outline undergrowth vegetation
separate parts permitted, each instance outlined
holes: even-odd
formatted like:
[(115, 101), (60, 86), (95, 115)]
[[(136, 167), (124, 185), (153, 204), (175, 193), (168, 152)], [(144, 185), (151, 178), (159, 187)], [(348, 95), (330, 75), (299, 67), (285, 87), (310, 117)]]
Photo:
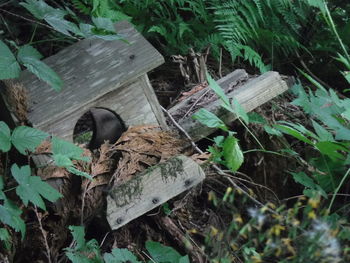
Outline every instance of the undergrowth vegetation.
[[(327, 4), (324, 0), (224, 0), (139, 0), (82, 0), (60, 1), (27, 0), (22, 2), (12, 1), (0, 1), (0, 80), (17, 78), (22, 69), (28, 69), (59, 92), (63, 84), (59, 76), (42, 61), (43, 54), (47, 56), (83, 38), (98, 38), (106, 40), (123, 40), (114, 29), (113, 23), (125, 19), (133, 23), (139, 31), (167, 56), (188, 54), (190, 49), (203, 53), (209, 47), (212, 56), (229, 68), (246, 61), (245, 67), (255, 68), (262, 72), (273, 69), (289, 72), (297, 72), (308, 84), (298, 82), (292, 89), (294, 100), (290, 103), (308, 115), (309, 122), (300, 124), (297, 120), (272, 122), (261, 117), (255, 122), (265, 129), (270, 139), (284, 137), (290, 143), (287, 148), (271, 151), (259, 141), (259, 137), (250, 127), (252, 115), (246, 113), (236, 100), (230, 101), (211, 76), (207, 74), (208, 83), (222, 101), (222, 107), (236, 116), (238, 120), (255, 142), (259, 149), (242, 149), (236, 132), (211, 112), (201, 109), (194, 115), (197, 120), (210, 127), (220, 129), (224, 135), (216, 136), (208, 150), (211, 154), (211, 162), (228, 169), (229, 173), (236, 175), (244, 161), (246, 152), (253, 151), (299, 160), (301, 164), (297, 169), (283, 171), (284, 175), (293, 179), (302, 188), (297, 196), (280, 201), (258, 200), (253, 191), (227, 186), (221, 191), (211, 191), (207, 194), (208, 204), (222, 219), (222, 225), (211, 225), (206, 232), (200, 249), (210, 262), (301, 262), (350, 262), (349, 186), (350, 162), (350, 99), (340, 93), (347, 94), (350, 81), (350, 58), (349, 54), (350, 36), (350, 5), (344, 1), (333, 1)], [(4, 167), (0, 166), (0, 238), (2, 246), (1, 252), (15, 249), (12, 241), (19, 232), (22, 240), (26, 233), (26, 223), (21, 216), (26, 207), (32, 206), (40, 224), (41, 219), (38, 211), (46, 211), (46, 205), (59, 199), (62, 195), (38, 176), (33, 175), (28, 162), (36, 147), (46, 139), (51, 141), (54, 164), (76, 175), (91, 179), (90, 175), (77, 169), (74, 161), (90, 162), (79, 147), (54, 137), (49, 139), (49, 134), (26, 126), (20, 126), (11, 131), (7, 124), (0, 120), (0, 149)], [(86, 240), (84, 226), (70, 226), (73, 242), (64, 249), (65, 256), (73, 262), (139, 262), (136, 256), (127, 249), (113, 249), (110, 253), (103, 251), (96, 240)], [(145, 247), (154, 262), (190, 262), (189, 256), (183, 256), (173, 249), (154, 242), (147, 242)], [(28, 158), (24, 165), (16, 164), (16, 160), (9, 160), (9, 153), (12, 148)], [(327, 84), (334, 76), (338, 77), (332, 90)], [(47, 233), (41, 228), (44, 241)], [(48, 248), (45, 255), (50, 259), (50, 252)], [(186, 234), (196, 234), (196, 228)], [(219, 71), (213, 67), (212, 72)]]

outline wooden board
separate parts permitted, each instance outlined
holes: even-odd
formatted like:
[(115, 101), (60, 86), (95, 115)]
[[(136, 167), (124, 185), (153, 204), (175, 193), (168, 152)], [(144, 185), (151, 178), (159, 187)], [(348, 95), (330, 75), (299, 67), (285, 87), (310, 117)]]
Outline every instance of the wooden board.
[[(243, 85), (234, 90), (228, 94), (225, 94), (231, 99), (235, 97), (238, 101), (247, 112), (251, 111), (279, 95), (288, 89), (288, 85), (286, 83), (277, 72), (268, 72), (260, 76), (252, 79)], [(209, 128), (203, 125), (198, 121), (190, 116), (179, 121), (179, 124), (187, 131), (194, 141), (197, 141), (209, 135), (217, 129), (213, 128)], [(237, 118), (234, 115), (225, 110), (221, 106), (222, 102), (220, 100), (216, 100), (205, 106), (205, 109), (215, 114), (225, 122), (228, 124)], [(171, 108), (170, 112), (172, 112)]]
[[(120, 41), (106, 41), (99, 39), (87, 39), (80, 41), (52, 56), (43, 61), (55, 70), (64, 81), (64, 86), (62, 92), (56, 92), (45, 83), (28, 71), (22, 73), (19, 80), (28, 89), (29, 105), (29, 120), (35, 127), (50, 132), (53, 125), (62, 125), (64, 119), (69, 118), (71, 114), (81, 116), (90, 106), (94, 106), (96, 99), (103, 96), (111, 100), (109, 104), (116, 104), (115, 108), (122, 108), (128, 111), (133, 108), (149, 107), (149, 109), (138, 109), (138, 113), (143, 111), (144, 115), (133, 117), (140, 119), (152, 119), (151, 123), (158, 122), (159, 116), (145, 116), (151, 111), (156, 110), (148, 105), (150, 96), (154, 96), (151, 88), (145, 89), (141, 87), (145, 81), (145, 74), (164, 62), (163, 57), (126, 21), (116, 24), (116, 29), (130, 44)], [(139, 91), (134, 95), (134, 89), (140, 89), (144, 92), (151, 93), (138, 99)], [(124, 114), (125, 121), (134, 124), (129, 114)], [(136, 83), (136, 80), (140, 81), (138, 85), (134, 85), (125, 91), (128, 84)], [(114, 92), (119, 89), (124, 89), (123, 93)], [(60, 137), (68, 138), (66, 134)], [(73, 116), (74, 121), (78, 120)], [(99, 104), (103, 104), (100, 99)]]
[(150, 168), (148, 172), (138, 175), (132, 179), (112, 189), (107, 197), (107, 219), (112, 229), (116, 229), (167, 201), (177, 195), (200, 183), (206, 177), (200, 166), (191, 159), (184, 156), (177, 156), (162, 164)]

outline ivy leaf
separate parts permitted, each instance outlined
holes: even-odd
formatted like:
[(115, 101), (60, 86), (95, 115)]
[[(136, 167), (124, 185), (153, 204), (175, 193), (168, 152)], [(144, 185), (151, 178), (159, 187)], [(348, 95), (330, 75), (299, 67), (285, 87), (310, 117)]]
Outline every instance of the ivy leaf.
[(112, 250), (112, 253), (105, 253), (104, 255), (104, 259), (106, 263), (128, 263), (126, 262), (135, 263), (141, 263), (141, 261), (138, 261), (135, 255), (127, 249), (122, 249), (116, 248)]
[(44, 132), (30, 127), (24, 126), (19, 126), (14, 129), (13, 134), (12, 132), (11, 140), (16, 149), (21, 153), (25, 155), (26, 154), (26, 150), (28, 150), (32, 152), (36, 149), (36, 147), (40, 145), (42, 141), (48, 137), (48, 134)]
[(38, 19), (47, 21), (46, 22), (50, 25), (57, 31), (67, 36), (71, 36), (70, 32), (76, 33), (79, 30), (75, 24), (69, 21), (64, 19), (64, 16), (68, 14), (65, 10), (54, 8), (47, 4), (41, 0), (26, 0), (26, 2), (19, 3), (28, 10), (32, 15)]
[(57, 91), (60, 91), (62, 86), (63, 86), (63, 82), (60, 78), (50, 67), (40, 60), (42, 56), (36, 49), (28, 45), (27, 45), (20, 48), (18, 54), (18, 59), (28, 70), (34, 74), (40, 79), (48, 83), (51, 87)]
[(205, 125), (211, 128), (219, 128), (225, 131), (228, 131), (228, 129), (223, 121), (214, 114), (207, 110), (203, 108), (201, 109), (193, 115), (193, 118), (197, 120), (204, 125)]
[(44, 210), (46, 210), (45, 204), (41, 197), (41, 196), (50, 201), (53, 202), (62, 196), (57, 190), (52, 187), (47, 183), (41, 180), (41, 178), (37, 176), (31, 176), (30, 166), (25, 166), (19, 167), (15, 163), (11, 168), (12, 175), (16, 180), (19, 185), (16, 189), (16, 193), (27, 207), (29, 200), (35, 205), (39, 207)]
[(16, 78), (18, 77), (21, 70), (19, 65), (15, 57), (11, 51), (8, 47), (4, 42), (0, 40), (0, 58), (1, 56), (0, 63), (0, 79), (7, 79)]
[(236, 138), (232, 136), (228, 136), (225, 140), (224, 142), (223, 149), (223, 154), (225, 162), (225, 164), (230, 170), (234, 172), (237, 171), (242, 164), (244, 160), (243, 153), (240, 148), (238, 142)]
[(0, 122), (0, 151), (7, 152), (10, 150), (11, 146), (11, 132), (8, 126), (5, 122), (1, 121)]
[(5, 224), (10, 226), (11, 227), (17, 232), (21, 231), (22, 241), (23, 239), (26, 231), (26, 227), (24, 222), (20, 216), (22, 214), (22, 210), (16, 206), (13, 202), (6, 198), (4, 200), (4, 204), (0, 206), (0, 221)]

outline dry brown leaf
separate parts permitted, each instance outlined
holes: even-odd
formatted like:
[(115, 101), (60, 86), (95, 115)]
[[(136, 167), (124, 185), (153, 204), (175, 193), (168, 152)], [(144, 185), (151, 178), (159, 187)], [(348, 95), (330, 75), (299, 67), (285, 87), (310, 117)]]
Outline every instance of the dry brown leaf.
[(6, 96), (10, 107), (12, 112), (14, 112), (19, 121), (23, 124), (25, 124), (28, 120), (28, 115), (27, 117), (28, 109), (28, 96), (25, 88), (22, 83), (15, 82), (11, 80), (4, 80), (5, 85), (6, 89)]
[(193, 154), (190, 158), (200, 165), (204, 163), (208, 162), (211, 156), (211, 154), (207, 152), (203, 152), (205, 153), (199, 154), (200, 153)]
[(177, 100), (182, 101), (196, 93), (200, 91), (201, 90), (202, 90), (209, 86), (208, 85), (207, 83), (201, 83), (203, 84), (199, 84), (193, 87), (190, 91), (181, 93), (182, 96)]
[(176, 135), (169, 132), (162, 131), (158, 126), (150, 126), (145, 125), (141, 126), (130, 127), (112, 147), (113, 150), (121, 152), (122, 157), (119, 161), (117, 170), (114, 173), (113, 177), (116, 185), (127, 180), (134, 175), (157, 163), (164, 161), (177, 154), (181, 151), (182, 141), (176, 137)]

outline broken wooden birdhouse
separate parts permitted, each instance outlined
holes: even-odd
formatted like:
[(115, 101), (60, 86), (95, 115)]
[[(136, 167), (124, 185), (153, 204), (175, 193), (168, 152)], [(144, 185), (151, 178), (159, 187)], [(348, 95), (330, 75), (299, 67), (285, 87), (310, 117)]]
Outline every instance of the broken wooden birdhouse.
[[(119, 115), (127, 126), (146, 124), (156, 124), (164, 128), (166, 124), (159, 104), (149, 81), (147, 73), (164, 62), (162, 55), (135, 30), (130, 23), (123, 21), (115, 25), (116, 30), (126, 41), (107, 41), (100, 39), (86, 39), (78, 42), (66, 48), (54, 55), (44, 60), (62, 79), (64, 83), (62, 91), (57, 92), (52, 89), (44, 82), (40, 80), (26, 69), (15, 84), (23, 86), (27, 92), (28, 113), (27, 117), (31, 125), (50, 134), (67, 140), (72, 141), (75, 127), (79, 119), (86, 113), (94, 109), (103, 108)], [(18, 124), (18, 117), (15, 109), (16, 105), (12, 105), (4, 93), (3, 97), (14, 122)]]

